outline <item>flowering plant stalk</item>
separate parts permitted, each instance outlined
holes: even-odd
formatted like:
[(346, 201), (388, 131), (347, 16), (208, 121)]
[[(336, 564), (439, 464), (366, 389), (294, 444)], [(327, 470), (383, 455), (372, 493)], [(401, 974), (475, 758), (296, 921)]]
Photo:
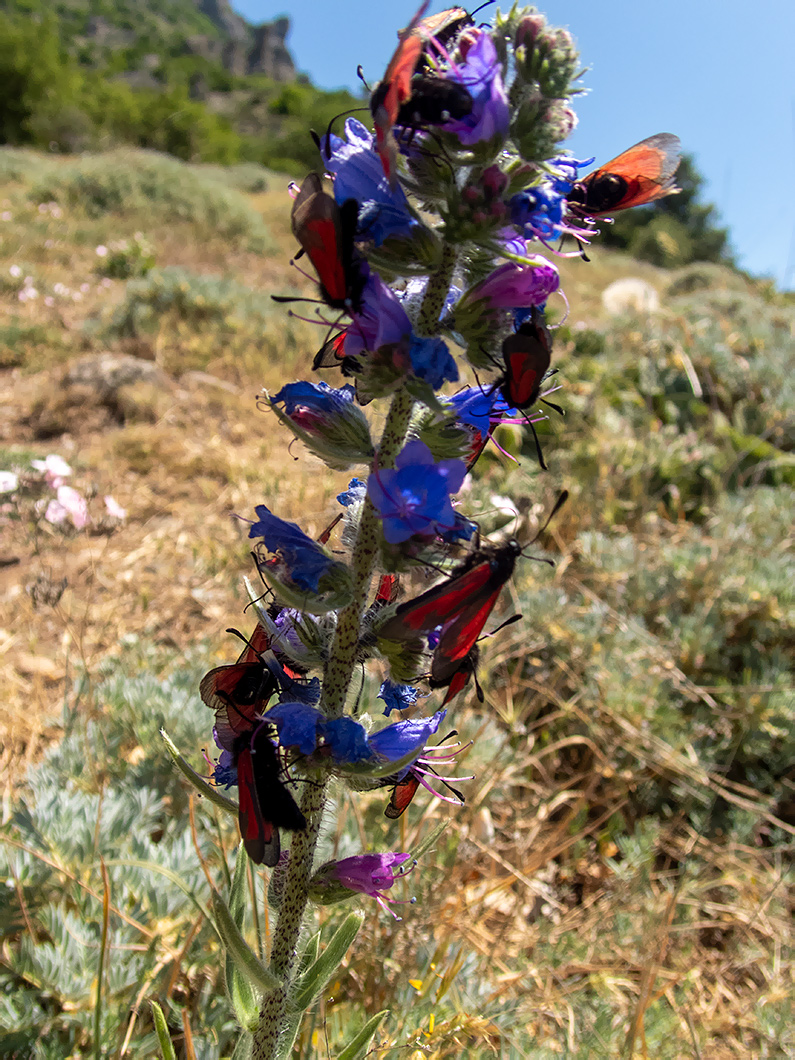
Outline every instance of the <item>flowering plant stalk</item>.
[[(238, 1053), (262, 1060), (289, 1056), (304, 1013), (329, 980), (355, 937), (361, 919), (352, 913), (322, 949), (317, 935), (305, 943), (308, 907), (367, 894), (395, 916), (390, 889), (412, 867), (417, 851), (372, 851), (319, 865), (318, 842), (330, 781), (360, 790), (389, 789), (386, 817), (398, 818), (421, 787), (456, 805), (464, 800), (449, 772), (457, 747), (433, 741), (449, 704), (465, 689), (476, 668), (478, 638), (521, 551), (515, 541), (482, 549), (472, 544), (476, 528), (453, 499), (499, 423), (533, 424), (551, 362), (552, 341), (543, 309), (560, 284), (554, 261), (538, 252), (569, 236), (585, 242), (595, 229), (582, 207), (569, 208), (580, 165), (559, 147), (576, 122), (570, 103), (579, 74), (577, 53), (567, 31), (551, 29), (535, 10), (514, 8), (485, 29), (455, 9), (444, 19), (424, 20), (425, 3), (400, 38), (398, 50), (371, 102), (375, 133), (353, 117), (318, 140), (317, 171), (293, 189), (292, 230), (317, 275), (319, 299), (328, 307), (326, 340), (314, 358), (314, 368), (340, 370), (348, 382), (297, 381), (260, 400), (309, 450), (334, 470), (356, 470), (347, 490), (340, 495), (344, 557), (325, 548), (335, 524), (318, 541), (259, 504), (248, 530), (267, 595), (250, 590), (259, 621), (237, 662), (211, 670), (200, 684), (203, 701), (215, 712), (214, 736), (220, 752), (210, 785), (168, 744), (185, 776), (207, 797), (238, 817), (242, 843), (229, 897), (214, 896), (214, 921), (227, 950), (227, 986), (243, 1031)], [(271, 867), (269, 899), (278, 910), (267, 967), (249, 947), (243, 935), (245, 859)], [(349, 694), (356, 667), (376, 659), (390, 672), (380, 691), (387, 717), (396, 709), (410, 717), (380, 723)], [(399, 600), (398, 574), (450, 561), (463, 556), (448, 576), (417, 597)], [(420, 687), (430, 659), (430, 690), (443, 689), (443, 701), (430, 717), (417, 716)], [(381, 435), (374, 440), (368, 414), (371, 401), (389, 403)], [(378, 1014), (344, 1051), (352, 1056), (365, 1049), (383, 1014)], [(454, 390), (466, 365), (478, 370), (478, 385)], [(237, 802), (220, 792), (236, 785)]]

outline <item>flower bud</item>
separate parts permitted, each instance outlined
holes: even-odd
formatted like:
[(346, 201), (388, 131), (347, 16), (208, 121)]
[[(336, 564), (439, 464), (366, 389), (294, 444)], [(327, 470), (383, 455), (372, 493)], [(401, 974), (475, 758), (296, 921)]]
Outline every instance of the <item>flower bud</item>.
[(280, 420), (287, 425), (304, 444), (333, 470), (348, 470), (352, 465), (369, 463), (374, 453), (368, 422), (364, 414), (355, 402), (355, 388), (349, 384), (337, 389), (325, 383), (296, 382), (285, 386), (272, 398), (265, 394), (265, 399)]

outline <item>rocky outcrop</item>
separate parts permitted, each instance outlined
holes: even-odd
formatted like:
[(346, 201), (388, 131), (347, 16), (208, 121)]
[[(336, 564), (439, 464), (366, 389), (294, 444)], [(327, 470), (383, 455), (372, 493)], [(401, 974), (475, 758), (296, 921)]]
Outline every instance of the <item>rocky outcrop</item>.
[(254, 27), (234, 12), (227, 0), (197, 0), (198, 7), (218, 28), (226, 39), (219, 45), (204, 38), (193, 36), (186, 41), (188, 50), (205, 56), (220, 57), (225, 69), (236, 75), (261, 74), (278, 81), (293, 81), (296, 76), (295, 66), (285, 42), (291, 24), (287, 16)]

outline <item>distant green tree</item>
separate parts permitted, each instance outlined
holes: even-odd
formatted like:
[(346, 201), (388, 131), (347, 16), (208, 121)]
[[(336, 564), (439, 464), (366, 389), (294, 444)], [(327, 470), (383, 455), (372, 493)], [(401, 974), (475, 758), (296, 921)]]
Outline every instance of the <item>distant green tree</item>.
[(0, 142), (13, 145), (30, 144), (46, 147), (52, 137), (51, 132), (65, 112), (79, 113), (80, 74), (63, 54), (57, 33), (51, 19), (41, 23), (0, 16)]
[(733, 256), (729, 243), (727, 229), (719, 226), (717, 211), (713, 205), (699, 201), (704, 179), (697, 171), (692, 156), (685, 154), (682, 158), (676, 177), (677, 185), (682, 189), (680, 193), (668, 196), (649, 206), (618, 214), (612, 224), (602, 224), (601, 240), (604, 244), (627, 250), (635, 256), (659, 265), (674, 267), (698, 261), (733, 263)]

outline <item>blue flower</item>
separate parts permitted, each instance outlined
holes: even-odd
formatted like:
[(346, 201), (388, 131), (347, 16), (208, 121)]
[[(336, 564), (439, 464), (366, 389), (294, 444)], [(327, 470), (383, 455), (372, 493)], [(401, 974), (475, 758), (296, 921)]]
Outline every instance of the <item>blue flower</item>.
[(324, 742), (324, 746), (330, 754), (333, 761), (338, 764), (350, 764), (369, 760), (373, 757), (368, 744), (368, 736), (363, 726), (350, 717), (343, 717), (335, 720), (325, 719), (319, 730)]
[(511, 221), (517, 226), (527, 239), (537, 238), (548, 242), (560, 236), (566, 204), (565, 195), (555, 190), (552, 183), (545, 182), (514, 195), (509, 203)]
[(424, 338), (413, 335), (410, 350), (412, 369), (417, 377), (425, 381), (435, 390), (440, 388), (445, 381), (456, 382), (459, 378), (457, 365), (447, 346), (441, 338), (433, 337)]
[[(419, 757), (428, 740), (438, 729), (446, 714), (446, 710), (440, 710), (428, 719), (416, 719), (397, 722), (382, 729), (368, 737), (369, 749), (382, 760), (397, 762), (413, 752)], [(397, 775), (399, 780), (406, 775), (413, 763), (409, 763), (402, 768)]]
[(422, 441), (416, 440), (406, 444), (396, 459), (396, 467), (375, 472), (368, 477), (368, 494), (383, 522), (384, 537), (391, 545), (403, 542), (417, 534), (428, 536), (454, 529), (456, 525), (456, 516), (449, 496), (459, 491), (466, 474), (466, 465), (459, 459), (435, 462), (430, 450)]
[(578, 169), (590, 165), (593, 159), (582, 162), (566, 157), (560, 157), (549, 162), (555, 171), (551, 178), (514, 195), (509, 202), (510, 218), (525, 238), (549, 242), (564, 234), (573, 232), (567, 222), (567, 196), (576, 182)]
[(493, 387), (489, 390), (484, 390), (478, 387), (468, 387), (446, 399), (453, 407), (458, 421), (484, 435), (488, 433), (493, 423), (501, 421), (502, 417), (513, 412), (501, 396), (498, 389)]
[(489, 35), (482, 31), (477, 31), (477, 37), (467, 50), (464, 61), (454, 67), (447, 73), (447, 77), (464, 85), (470, 93), (473, 102), (472, 113), (463, 118), (446, 124), (444, 130), (454, 133), (463, 145), (471, 145), (498, 137), (506, 137), (509, 128), (510, 112), (500, 64), (495, 46)]
[(262, 717), (275, 725), (281, 747), (294, 749), (307, 756), (316, 750), (318, 742), (318, 724), (325, 719), (325, 715), (313, 706), (297, 702), (284, 702), (271, 707)]
[(410, 685), (400, 684), (387, 680), (382, 683), (378, 696), (385, 702), (384, 714), (389, 716), (392, 710), (405, 710), (414, 705), (420, 695), (420, 690)]
[(227, 789), (238, 784), (237, 768), (235, 762), (235, 757), (231, 751), (224, 749), (221, 753), (213, 771), (213, 778), (217, 786), (222, 786)]
[(323, 552), (319, 545), (311, 539), (294, 523), (283, 520), (273, 515), (265, 505), (257, 505), (255, 510), (259, 520), (250, 526), (249, 538), (262, 538), (267, 551), (279, 556), (289, 570), (290, 579), (300, 588), (309, 592), (319, 592), (319, 580), (331, 567), (335, 561)]
[(359, 204), (358, 234), (361, 239), (371, 240), (378, 248), (390, 237), (409, 237), (420, 224), (410, 211), (405, 194), (398, 183), (392, 189), (384, 172), (383, 165), (375, 149), (372, 136), (362, 123), (353, 118), (348, 118), (345, 124), (346, 140), (331, 134), (323, 140), (321, 152), (326, 169), (334, 175), (334, 195), (338, 205), (352, 198)]
[(350, 480), (347, 490), (337, 495), (336, 500), (344, 507), (349, 507), (357, 503), (364, 501), (367, 487), (365, 482), (357, 478), (354, 478)]
[[(316, 417), (330, 417), (344, 411), (355, 401), (355, 387), (349, 384), (339, 388), (334, 388), (322, 381), (317, 383), (300, 381), (285, 385), (271, 400), (276, 404), (284, 404), (284, 412), (300, 425), (310, 428)], [(309, 423), (304, 423), (305, 418)]]

